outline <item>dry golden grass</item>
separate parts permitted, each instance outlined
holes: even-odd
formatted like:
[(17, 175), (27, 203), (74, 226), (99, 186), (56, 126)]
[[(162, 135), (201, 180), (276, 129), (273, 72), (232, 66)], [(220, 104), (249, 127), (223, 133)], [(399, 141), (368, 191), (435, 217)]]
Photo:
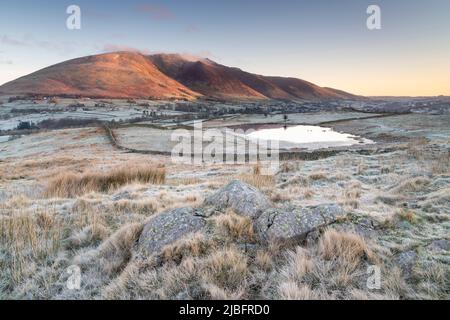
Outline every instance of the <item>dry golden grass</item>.
[(238, 290), (242, 286), (248, 272), (248, 258), (239, 250), (233, 247), (232, 247), (213, 253), (211, 256), (207, 257), (203, 264), (203, 279), (208, 283), (212, 283), (220, 287), (233, 289), (233, 291)]
[(293, 281), (288, 281), (290, 282), (284, 282), (279, 285), (278, 289), (278, 293), (281, 300), (312, 300), (314, 296), (309, 286), (307, 285), (300, 285)]
[(303, 281), (306, 274), (312, 272), (315, 267), (314, 260), (309, 256), (309, 252), (305, 249), (297, 246), (296, 251), (287, 251), (287, 264), (285, 268), (281, 269), (280, 273), (283, 278), (290, 281), (294, 281), (299, 283)]
[(184, 257), (197, 257), (205, 254), (212, 245), (211, 241), (206, 238), (204, 234), (200, 233), (196, 233), (187, 236), (170, 245), (164, 247), (162, 251), (162, 255), (166, 261), (170, 261), (181, 262)]
[(443, 206), (450, 205), (450, 188), (444, 188), (442, 189), (432, 193), (428, 194), (427, 198), (423, 203), (423, 208), (427, 211), (433, 211), (438, 210), (439, 206)]
[(235, 240), (246, 241), (255, 241), (255, 235), (254, 231), (253, 224), (250, 218), (238, 215), (233, 212), (229, 212), (226, 214), (220, 215), (216, 217), (212, 218), (212, 220), (216, 226), (228, 236)]
[(150, 215), (155, 213), (159, 210), (159, 205), (156, 201), (152, 199), (136, 200), (130, 200), (125, 199), (114, 202), (111, 206), (114, 212), (129, 213), (136, 213), (144, 215)]
[(338, 172), (332, 176), (331, 179), (338, 181), (342, 181), (351, 179), (351, 176), (348, 174), (342, 172)]
[(296, 193), (291, 193), (276, 191), (272, 191), (270, 194), (270, 198), (272, 202), (277, 203), (284, 203), (288, 202), (294, 198), (295, 194)]
[(308, 188), (305, 188), (303, 191), (303, 195), (305, 199), (311, 199), (313, 198), (315, 194), (313, 190)]
[(273, 187), (275, 186), (275, 177), (271, 175), (246, 174), (242, 174), (237, 176), (237, 179), (242, 181), (255, 187), (261, 189)]
[(364, 161), (360, 161), (360, 163), (358, 165), (357, 170), (357, 174), (359, 175), (363, 175), (364, 173), (368, 168), (368, 167)]
[(98, 259), (103, 270), (106, 274), (115, 274), (125, 267), (132, 255), (131, 250), (138, 239), (143, 229), (143, 225), (139, 223), (134, 223), (123, 227), (117, 231), (109, 238), (99, 246), (97, 250), (96, 259)]
[(165, 182), (166, 172), (165, 168), (156, 168), (148, 166), (140, 166), (142, 167), (127, 168), (123, 167), (103, 173), (95, 172), (90, 172), (79, 175), (72, 173), (61, 174), (50, 182), (45, 192), (45, 197), (54, 197), (67, 198), (78, 196), (90, 192), (107, 192), (127, 184), (134, 183), (139, 183), (162, 184)]
[[(448, 290), (450, 283), (450, 270), (447, 263), (443, 262), (432, 263), (425, 263), (420, 266), (415, 270), (414, 269), (416, 279), (419, 281), (419, 292), (415, 294), (416, 298), (420, 299), (443, 300), (448, 300)], [(403, 286), (407, 286), (404, 283)]]
[(293, 162), (288, 162), (284, 161), (286, 162), (282, 162), (280, 166), (280, 172), (285, 173), (293, 172), (298, 171), (300, 167), (300, 164), (301, 163), (292, 161)]
[(30, 268), (34, 263), (45, 260), (55, 254), (61, 246), (64, 232), (61, 222), (53, 212), (39, 211), (35, 212), (14, 213), (9, 216), (0, 216), (0, 247), (2, 251), (6, 253), (7, 260), (2, 262), (2, 277), (6, 277), (10, 279), (10, 284), (15, 285), (19, 283), (29, 276)]
[(431, 170), (433, 174), (443, 174), (450, 173), (450, 150), (446, 153), (441, 155), (435, 160), (431, 162)]
[(357, 209), (359, 206), (359, 200), (361, 197), (361, 188), (359, 184), (352, 184), (350, 187), (344, 190), (343, 199), (344, 197), (344, 206), (345, 206), (351, 209)]
[[(174, 253), (180, 250), (169, 250), (169, 258), (176, 258), (156, 268), (157, 260), (140, 256), (130, 263), (118, 277), (103, 290), (103, 297), (110, 299), (172, 299), (182, 293), (182, 298), (201, 299), (244, 299), (248, 289), (247, 279), (249, 274), (248, 257), (235, 247), (219, 248), (208, 243), (204, 248), (208, 251), (202, 253), (203, 246), (197, 247), (203, 240), (195, 235), (184, 244), (179, 243), (177, 247), (181, 250), (183, 256), (180, 261)], [(199, 248), (199, 256), (189, 254), (194, 247), (194, 253)]]
[(256, 263), (258, 267), (267, 272), (271, 270), (273, 268), (274, 264), (273, 258), (270, 252), (266, 251), (259, 250), (256, 255), (255, 259), (255, 263)]
[(189, 177), (187, 178), (175, 179), (167, 181), (167, 184), (170, 185), (176, 186), (183, 185), (195, 185), (199, 184), (203, 182), (201, 179), (193, 177)]
[(325, 278), (329, 277), (328, 270), (320, 269), (321, 265), (317, 263), (317, 256), (304, 248), (298, 247), (294, 250), (289, 251), (285, 254), (286, 260), (284, 265), (276, 276), (277, 280), (275, 282), (275, 299), (290, 300), (307, 300), (325, 298), (330, 298), (330, 296), (322, 293), (320, 288), (317, 290), (312, 291), (310, 284), (317, 281), (322, 281), (322, 279), (316, 277), (316, 273)]
[(109, 233), (109, 229), (105, 225), (96, 223), (88, 226), (80, 230), (73, 233), (68, 240), (70, 247), (75, 248), (79, 248), (91, 245), (91, 244), (100, 242), (104, 240), (108, 237)]
[(327, 180), (327, 173), (323, 171), (317, 171), (313, 172), (308, 176), (309, 180), (314, 181)]
[(406, 152), (408, 156), (417, 160), (423, 160), (425, 157), (424, 150), (424, 146), (428, 145), (428, 140), (425, 138), (418, 138), (408, 143)]
[(323, 258), (328, 260), (333, 259), (339, 259), (347, 265), (349, 266), (356, 267), (364, 257), (373, 257), (372, 253), (368, 247), (364, 239), (360, 236), (355, 234), (343, 232), (339, 232), (333, 229), (327, 229), (319, 242), (319, 252)]
[[(77, 199), (35, 199), (34, 194), (18, 195), (0, 204), (0, 209), (7, 213), (0, 216), (0, 299), (17, 298), (148, 299), (339, 299), (431, 298), (444, 299), (448, 296), (448, 268), (434, 261), (420, 270), (413, 270), (414, 280), (405, 281), (400, 269), (393, 267), (388, 246), (382, 272), (382, 290), (373, 293), (365, 287), (367, 265), (380, 263), (373, 252), (379, 253), (375, 245), (352, 233), (328, 230), (317, 240), (308, 241), (308, 247), (259, 243), (250, 220), (230, 212), (210, 219), (212, 223), (204, 233), (192, 234), (151, 255), (141, 252), (137, 243), (144, 222), (147, 217), (163, 210), (189, 205), (194, 206), (201, 204), (202, 192), (209, 187), (217, 189), (240, 174), (226, 172), (202, 181), (195, 178), (168, 179), (165, 186), (148, 188), (141, 177), (116, 178), (114, 169), (109, 172), (101, 173), (90, 172), (55, 184), (53, 192), (73, 196), (84, 195)], [(418, 195), (401, 193), (407, 192), (436, 190), (427, 178), (399, 179), (411, 175), (403, 152), (392, 174), (378, 177), (383, 181), (377, 184), (364, 183), (364, 188), (351, 182), (359, 156), (350, 156), (342, 162), (342, 171), (330, 171), (329, 162), (310, 164), (316, 169), (324, 168), (305, 177), (298, 172), (276, 176), (279, 186), (274, 176), (263, 176), (260, 164), (240, 176), (244, 181), (261, 189), (275, 202), (283, 204), (291, 198), (300, 201), (314, 197), (314, 203), (332, 199), (330, 195), (341, 196), (352, 209), (360, 206), (361, 213), (368, 208), (378, 214), (390, 214), (391, 220), (430, 223), (422, 212), (428, 205), (437, 212), (450, 203), (448, 190), (444, 188), (433, 192)], [(403, 199), (416, 198), (420, 207), (416, 212), (405, 211), (401, 212), (387, 206), (367, 204), (373, 197), (367, 196), (372, 191), (375, 195), (381, 190), (394, 197), (393, 206)], [(77, 293), (69, 292), (65, 289), (66, 267), (75, 264), (83, 269), (83, 282), (88, 284)], [(35, 171), (41, 168), (46, 172), (33, 176), (42, 179), (59, 170), (44, 160), (24, 164), (21, 170)], [(85, 170), (80, 164), (62, 157), (57, 165), (64, 171)], [(427, 165), (436, 164), (435, 173), (442, 173), (448, 169), (444, 158), (424, 163), (424, 169), (431, 171)], [(395, 230), (376, 229), (398, 242), (409, 240), (398, 235)], [(37, 211), (33, 209), (51, 203), (57, 204), (57, 210)], [(281, 168), (281, 172), (288, 173), (296, 170), (295, 165), (286, 162)], [(372, 169), (375, 163), (371, 156), (363, 159)], [(398, 183), (394, 191), (385, 189), (386, 185)], [(122, 200), (112, 200), (113, 189), (118, 194)], [(92, 160), (93, 167), (99, 167), (101, 161)], [(112, 163), (124, 163), (125, 159), (114, 159)], [(173, 167), (174, 173), (177, 169), (185, 172), (186, 168)], [(425, 261), (421, 252), (418, 259)], [(104, 161), (101, 166), (112, 165)], [(414, 233), (415, 227), (406, 232)], [(309, 173), (309, 161), (305, 167)], [(436, 221), (436, 233), (440, 232)]]
[(257, 164), (253, 166), (253, 174), (256, 175), (261, 175), (262, 167), (261, 169), (261, 164), (258, 162)]
[(26, 196), (22, 194), (18, 194), (20, 195), (15, 195), (12, 197), (3, 202), (0, 202), (0, 209), (3, 210), (9, 210), (7, 211), (14, 210), (23, 209), (29, 206), (32, 202), (33, 201)]
[(418, 192), (423, 191), (426, 186), (431, 182), (429, 178), (423, 177), (417, 177), (415, 178), (409, 178), (400, 183), (399, 185), (391, 190), (394, 193), (415, 192)]
[(292, 185), (297, 185), (305, 187), (309, 185), (309, 179), (303, 176), (296, 176), (295, 178), (291, 179), (288, 183)]
[(406, 221), (412, 224), (416, 224), (418, 222), (418, 218), (415, 212), (410, 210), (402, 209), (400, 209), (395, 212), (394, 217), (393, 216), (394, 221)]

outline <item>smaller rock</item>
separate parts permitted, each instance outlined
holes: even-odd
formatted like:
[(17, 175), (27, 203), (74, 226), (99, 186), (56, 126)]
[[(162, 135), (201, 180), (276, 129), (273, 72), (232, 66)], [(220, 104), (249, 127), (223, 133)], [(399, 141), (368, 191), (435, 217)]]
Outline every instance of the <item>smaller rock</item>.
[(233, 210), (237, 214), (255, 219), (265, 210), (273, 206), (264, 194), (254, 187), (238, 180), (235, 180), (209, 197), (205, 201), (205, 205), (212, 206), (217, 210), (223, 211), (229, 208)]
[(202, 213), (197, 209), (188, 207), (171, 210), (154, 217), (145, 225), (139, 240), (139, 245), (150, 253), (157, 252), (163, 247), (175, 242), (188, 234), (197, 232), (206, 227), (206, 221), (198, 214)]
[(336, 222), (340, 218), (345, 216), (345, 213), (339, 205), (332, 204), (298, 208), (290, 210), (281, 210), (273, 208), (265, 211), (257, 220), (255, 224), (255, 228), (257, 233), (261, 239), (266, 241), (277, 240), (300, 240), (305, 239), (308, 234), (320, 228)]
[(363, 221), (358, 221), (357, 223), (353, 222), (345, 222), (340, 224), (335, 227), (336, 230), (339, 231), (356, 234), (359, 235), (365, 239), (368, 239), (375, 238), (379, 237), (380, 231), (368, 226), (367, 224), (362, 224)]
[(130, 200), (131, 198), (131, 194), (127, 191), (123, 191), (125, 192), (121, 192), (113, 196), (112, 199), (114, 201), (126, 200)]
[(395, 261), (398, 266), (399, 266), (402, 271), (405, 278), (409, 278), (411, 276), (413, 267), (416, 263), (418, 258), (417, 252), (413, 250), (409, 250), (409, 251), (402, 252), (397, 255), (396, 254)]
[(429, 245), (427, 247), (428, 250), (435, 251), (450, 251), (450, 242), (449, 240), (441, 239), (443, 240), (438, 240), (434, 241)]

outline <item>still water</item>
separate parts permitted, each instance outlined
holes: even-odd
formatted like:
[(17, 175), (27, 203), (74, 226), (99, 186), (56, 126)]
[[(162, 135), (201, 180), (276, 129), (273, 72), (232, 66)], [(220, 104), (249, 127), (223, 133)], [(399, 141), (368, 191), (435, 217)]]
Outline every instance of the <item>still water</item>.
[(280, 145), (280, 148), (299, 148), (316, 149), (343, 146), (349, 146), (357, 144), (362, 144), (373, 143), (373, 141), (349, 134), (337, 132), (330, 128), (316, 126), (300, 125), (298, 126), (284, 127), (263, 129), (257, 130), (247, 134), (247, 136), (250, 140), (254, 140), (258, 139), (263, 140), (278, 141)]

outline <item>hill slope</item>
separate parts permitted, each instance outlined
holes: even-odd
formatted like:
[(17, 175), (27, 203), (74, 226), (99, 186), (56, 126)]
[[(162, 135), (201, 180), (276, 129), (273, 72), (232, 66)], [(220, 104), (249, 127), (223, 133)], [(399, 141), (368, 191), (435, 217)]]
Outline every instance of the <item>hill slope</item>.
[(294, 78), (272, 77), (263, 76), (246, 72), (239, 69), (225, 66), (216, 63), (208, 59), (193, 61), (176, 54), (160, 54), (148, 56), (158, 68), (163, 72), (189, 88), (206, 96), (210, 96), (224, 99), (231, 98), (264, 99), (284, 99), (288, 100), (303, 99), (309, 100), (320, 99), (352, 99), (357, 97), (346, 92), (328, 88), (323, 88), (306, 81)]
[(272, 99), (295, 100), (299, 99), (310, 100), (345, 99), (353, 99), (358, 97), (345, 92), (329, 88), (323, 88), (306, 81), (294, 78), (270, 77), (249, 73), (236, 68), (224, 66), (207, 59), (194, 59), (175, 54), (159, 54), (146, 56), (138, 53), (126, 52), (116, 52), (74, 59), (41, 70), (0, 86), (0, 93), (13, 94), (77, 95), (91, 97), (130, 98), (152, 98), (157, 99), (176, 98), (193, 99), (204, 97), (228, 100), (263, 100)]
[(41, 70), (8, 83), (0, 87), (0, 92), (11, 94), (34, 94), (57, 95), (78, 95), (92, 97), (108, 97), (112, 98), (135, 97), (170, 98), (174, 97), (191, 99), (200, 96), (162, 73), (151, 61), (141, 54), (136, 53), (120, 52), (86, 57), (70, 60)]

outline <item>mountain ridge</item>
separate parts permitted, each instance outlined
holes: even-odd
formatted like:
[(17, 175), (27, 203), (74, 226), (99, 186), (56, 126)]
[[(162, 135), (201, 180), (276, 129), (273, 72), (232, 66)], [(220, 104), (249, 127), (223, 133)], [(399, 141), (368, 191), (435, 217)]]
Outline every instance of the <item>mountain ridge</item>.
[(266, 76), (250, 73), (237, 68), (225, 66), (208, 59), (198, 59), (188, 58), (178, 54), (160, 54), (146, 55), (135, 52), (122, 51), (89, 56), (73, 59), (50, 66), (4, 84), (0, 88), (0, 94), (67, 96), (99, 97), (106, 98), (182, 99), (191, 100), (202, 99), (239, 100), (325, 100), (357, 99), (361, 97), (336, 89), (318, 86), (308, 81), (290, 77), (282, 77)]

